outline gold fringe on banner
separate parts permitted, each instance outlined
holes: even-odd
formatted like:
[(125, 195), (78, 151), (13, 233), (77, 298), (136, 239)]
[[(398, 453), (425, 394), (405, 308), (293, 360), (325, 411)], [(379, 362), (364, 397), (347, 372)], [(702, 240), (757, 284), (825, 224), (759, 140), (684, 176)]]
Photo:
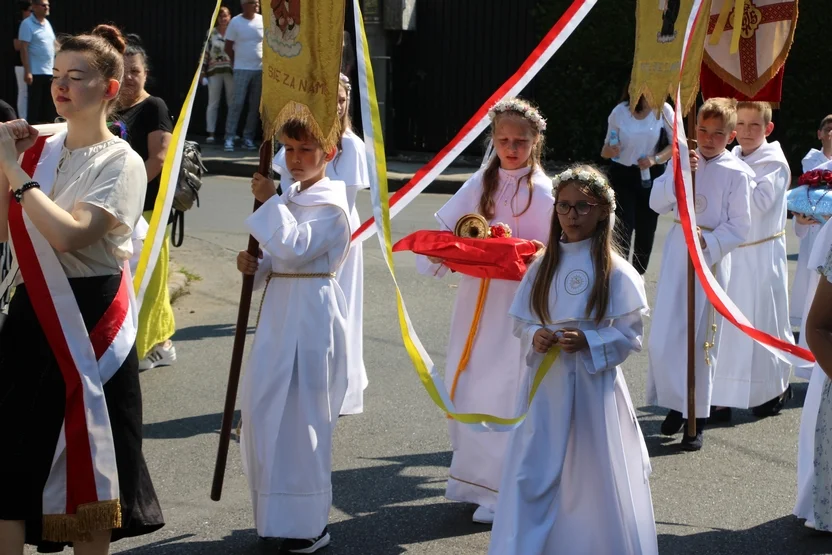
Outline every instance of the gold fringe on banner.
[(261, 105), (261, 117), (263, 124), (265, 137), (274, 137), (283, 125), (290, 121), (299, 121), (307, 128), (316, 141), (320, 143), (324, 150), (328, 152), (337, 146), (342, 134), (340, 122), (337, 118), (325, 133), (309, 106), (293, 101), (289, 101), (280, 111), (273, 120), (269, 119), (270, 115)]
[(272, 138), (284, 123), (293, 119), (302, 121), (316, 140), (328, 151), (337, 145), (341, 132), (337, 109), (337, 101), (341, 63), (345, 5), (344, 0), (330, 0), (326, 2), (317, 2), (297, 0), (284, 0), (263, 6), (264, 35), (263, 46), (263, 81), (260, 111), (265, 137)]
[(44, 515), (42, 521), (43, 527), (42, 536), (44, 540), (52, 542), (78, 542), (91, 541), (93, 532), (116, 529), (122, 527), (122, 514), (119, 500), (107, 500), (77, 506), (77, 514), (53, 515)]
[[(686, 25), (693, 5), (693, 0), (667, 0), (657, 5), (656, 0), (638, 0), (636, 11), (637, 24), (635, 53), (629, 89), (632, 111), (642, 95), (658, 115), (665, 100), (669, 97), (674, 97), (679, 83), (679, 67)], [(708, 25), (698, 25), (691, 52), (682, 81), (683, 113), (687, 113), (694, 105), (699, 89), (699, 77), (706, 34)], [(706, 0), (705, 15), (710, 11), (710, 0)]]

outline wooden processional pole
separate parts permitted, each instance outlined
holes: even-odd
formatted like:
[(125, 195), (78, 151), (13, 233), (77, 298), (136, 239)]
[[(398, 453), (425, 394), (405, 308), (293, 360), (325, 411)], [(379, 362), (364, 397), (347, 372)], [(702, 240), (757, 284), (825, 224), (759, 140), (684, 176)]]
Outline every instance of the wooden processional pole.
[[(228, 382), (219, 443), (211, 493), (211, 499), (218, 502), (221, 497), (231, 433), (247, 332), (254, 281), (254, 276), (244, 275), (242, 285)], [(261, 144), (258, 171), (261, 175), (268, 176), (271, 168), (273, 153), (273, 140), (266, 140)], [(259, 253), (259, 243), (253, 236), (249, 236), (247, 252), (256, 258)], [(253, 210), (254, 212), (261, 206), (260, 202), (255, 200)]]
[[(696, 436), (696, 375), (695, 371), (696, 335), (696, 315), (695, 282), (696, 278), (692, 258), (693, 254), (689, 252), (687, 268), (687, 329), (688, 335), (687, 340), (687, 428), (688, 436)], [(695, 104), (688, 113), (688, 123), (687, 128), (688, 146), (691, 152), (696, 148), (695, 136), (697, 120)], [(691, 172), (692, 178), (692, 191), (695, 203), (696, 185), (696, 172)]]

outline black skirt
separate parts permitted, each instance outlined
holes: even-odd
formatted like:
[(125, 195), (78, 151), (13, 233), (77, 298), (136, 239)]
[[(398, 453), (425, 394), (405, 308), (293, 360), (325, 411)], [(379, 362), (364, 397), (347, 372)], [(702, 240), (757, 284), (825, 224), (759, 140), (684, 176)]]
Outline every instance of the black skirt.
[[(35, 314), (25, 286), (18, 287), (9, 305), (8, 317), (0, 335), (0, 419), (12, 428), (6, 434), (0, 465), (0, 519), (26, 522), (26, 543), (38, 546), (40, 553), (59, 552), (65, 545), (42, 541), (42, 494), (48, 477), (64, 418), (65, 386), (59, 367)], [(152, 533), (164, 525), (163, 517), (142, 452), (142, 401), (138, 369), (138, 357), (134, 347), (122, 366), (104, 388), (113, 437), (118, 474), (123, 527), (112, 531), (112, 540)], [(120, 285), (121, 275), (86, 278), (74, 278), (69, 281), (81, 311), (87, 330), (92, 330), (114, 299)]]

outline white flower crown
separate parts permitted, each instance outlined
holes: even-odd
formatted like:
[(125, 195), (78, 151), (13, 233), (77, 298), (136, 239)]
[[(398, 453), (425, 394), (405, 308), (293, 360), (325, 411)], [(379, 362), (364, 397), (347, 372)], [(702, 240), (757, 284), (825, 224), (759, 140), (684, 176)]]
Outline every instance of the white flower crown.
[(508, 112), (514, 112), (518, 113), (523, 117), (531, 122), (536, 127), (539, 132), (545, 132), (547, 125), (546, 121), (537, 109), (531, 106), (526, 102), (516, 98), (511, 98), (500, 101), (492, 107), (489, 113), (492, 122), (497, 114)]
[(342, 73), (340, 74), (339, 75), (339, 82), (341, 86), (343, 86), (348, 94), (351, 92), (351, 86), (349, 78), (344, 74)]
[(579, 170), (569, 169), (558, 174), (552, 179), (553, 187), (553, 195), (556, 199), (560, 187), (564, 184), (573, 181), (578, 181), (589, 186), (593, 193), (607, 202), (610, 206), (612, 211), (616, 209), (615, 193), (606, 178), (596, 173), (585, 170)]

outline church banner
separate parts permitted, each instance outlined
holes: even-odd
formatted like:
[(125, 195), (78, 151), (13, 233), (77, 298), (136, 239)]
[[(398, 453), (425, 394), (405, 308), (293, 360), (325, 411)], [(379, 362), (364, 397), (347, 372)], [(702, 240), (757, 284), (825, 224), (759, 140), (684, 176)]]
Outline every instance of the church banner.
[(264, 36), (263, 47), (263, 84), (260, 110), (265, 136), (271, 138), (288, 119), (300, 119), (307, 124), (315, 138), (328, 150), (336, 145), (340, 136), (340, 123), (337, 114), (337, 97), (341, 63), (345, 4), (343, 0), (331, 0), (327, 2), (314, 2), (310, 0), (273, 0), (263, 5)]
[[(711, 7), (705, 47), (704, 62), (710, 72), (738, 93), (729, 96), (779, 102), (782, 82), (782, 69), (792, 44), (798, 16), (798, 0), (714, 0)], [(710, 89), (710, 83), (703, 80), (703, 87)], [(766, 92), (765, 97), (760, 96), (760, 92)]]
[[(690, 15), (694, 0), (638, 0), (636, 16), (636, 40), (634, 60), (629, 90), (631, 101), (631, 108), (634, 108), (642, 94), (654, 109), (659, 110), (667, 96), (675, 97), (680, 81), (679, 70), (685, 29), (684, 25)], [(697, 48), (691, 52), (692, 59), (686, 67), (681, 79), (683, 108), (685, 114), (694, 104), (699, 88), (699, 68), (703, 49)], [(705, 40), (705, 26), (699, 26), (693, 39), (693, 44), (703, 44)]]

